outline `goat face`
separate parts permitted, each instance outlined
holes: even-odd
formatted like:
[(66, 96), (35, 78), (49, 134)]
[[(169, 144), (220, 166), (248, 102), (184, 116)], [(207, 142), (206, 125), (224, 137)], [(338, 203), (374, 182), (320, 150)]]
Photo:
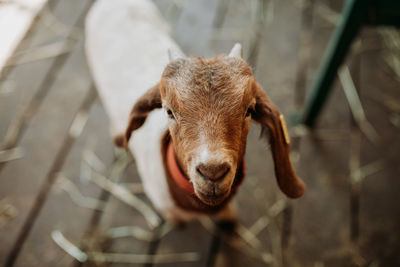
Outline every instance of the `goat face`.
[(251, 83), (253, 75), (250, 68), (246, 62), (239, 58), (226, 56), (220, 56), (210, 59), (191, 58), (174, 60), (165, 69), (161, 79), (160, 88), (162, 104), (168, 117), (168, 124), (170, 133), (177, 159), (182, 169), (193, 184), (196, 195), (200, 200), (209, 205), (218, 205), (229, 195), (237, 170), (241, 165), (245, 151), (247, 135), (250, 127), (251, 117), (256, 104), (255, 95), (252, 91)]
[(126, 147), (133, 131), (140, 127), (144, 122), (149, 112), (154, 109), (163, 107), (168, 118), (168, 125), (176, 156), (181, 168), (193, 184), (195, 193), (200, 200), (206, 204), (214, 206), (223, 202), (230, 194), (236, 173), (242, 165), (251, 118), (257, 122), (269, 133), (268, 140), (271, 146), (275, 167), (275, 172), (279, 187), (288, 196), (294, 198), (300, 197), (305, 192), (305, 186), (302, 180), (295, 175), (289, 156), (289, 140), (282, 115), (253, 77), (251, 70), (247, 63), (240, 58), (240, 45), (235, 45), (229, 56), (222, 55), (211, 59), (189, 58), (180, 57), (171, 61), (165, 69), (159, 83), (147, 91), (133, 106), (126, 131), (115, 139), (117, 145)]

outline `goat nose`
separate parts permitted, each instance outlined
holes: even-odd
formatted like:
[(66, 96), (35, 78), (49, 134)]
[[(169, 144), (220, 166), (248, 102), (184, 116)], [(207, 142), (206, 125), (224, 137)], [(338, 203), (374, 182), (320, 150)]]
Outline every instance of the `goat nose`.
[(221, 164), (201, 164), (196, 168), (198, 173), (205, 178), (206, 178), (212, 181), (216, 181), (223, 178), (229, 171), (230, 167), (228, 163), (225, 163)]

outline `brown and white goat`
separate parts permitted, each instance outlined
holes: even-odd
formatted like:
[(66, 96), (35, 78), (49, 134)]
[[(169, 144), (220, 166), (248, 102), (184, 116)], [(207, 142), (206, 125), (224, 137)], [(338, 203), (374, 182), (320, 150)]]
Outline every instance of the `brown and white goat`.
[[(305, 185), (295, 174), (289, 158), (289, 142), (282, 115), (255, 79), (249, 66), (241, 57), (241, 46), (236, 44), (229, 55), (220, 55), (210, 59), (194, 57), (187, 58), (180, 53), (179, 49), (160, 27), (162, 23), (153, 7), (146, 0), (118, 0), (111, 5), (101, 0), (89, 16), (87, 24), (87, 53), (94, 77), (105, 105), (112, 117), (116, 118), (119, 131), (122, 123), (127, 121), (127, 126), (123, 134), (116, 137), (116, 144), (122, 147), (128, 147), (128, 142), (133, 139), (129, 146), (134, 154), (146, 193), (158, 210), (168, 219), (175, 221), (184, 221), (203, 214), (215, 214), (224, 219), (234, 219), (229, 203), (244, 177), (246, 141), (252, 119), (267, 130), (275, 164), (275, 173), (279, 187), (288, 196), (294, 198), (300, 197), (304, 193)], [(146, 52), (150, 51), (159, 57), (163, 50), (166, 56), (165, 44), (173, 48), (170, 62), (162, 65), (164, 69), (158, 82), (146, 92), (139, 88), (137, 79), (145, 80), (150, 71), (152, 80), (151, 57)], [(125, 9), (132, 8), (128, 18), (124, 19), (122, 11), (109, 22), (104, 17), (119, 3), (123, 4)], [(100, 29), (110, 30), (114, 34), (113, 41), (101, 46), (109, 38), (95, 30)], [(129, 104), (134, 105), (127, 120), (112, 114), (117, 110), (124, 115)], [(130, 27), (130, 31), (115, 35), (125, 27)], [(125, 60), (129, 53), (134, 53), (133, 61)], [(121, 86), (131, 94), (115, 88)], [(156, 72), (160, 69), (160, 64), (155, 64)], [(153, 43), (154, 39), (166, 44)], [(112, 47), (120, 44), (119, 50)], [(133, 31), (136, 36), (130, 38)], [(125, 75), (133, 75), (132, 79)], [(150, 20), (151, 14), (156, 14)], [(102, 13), (105, 9), (108, 13)]]

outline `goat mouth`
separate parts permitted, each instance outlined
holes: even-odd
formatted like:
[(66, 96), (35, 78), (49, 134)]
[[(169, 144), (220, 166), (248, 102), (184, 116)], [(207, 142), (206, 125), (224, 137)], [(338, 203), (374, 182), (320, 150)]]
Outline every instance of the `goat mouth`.
[(230, 190), (227, 190), (223, 192), (216, 192), (215, 187), (213, 187), (210, 191), (206, 192), (203, 192), (199, 190), (195, 190), (196, 192), (196, 194), (201, 201), (206, 204), (211, 206), (215, 206), (220, 204), (229, 196)]

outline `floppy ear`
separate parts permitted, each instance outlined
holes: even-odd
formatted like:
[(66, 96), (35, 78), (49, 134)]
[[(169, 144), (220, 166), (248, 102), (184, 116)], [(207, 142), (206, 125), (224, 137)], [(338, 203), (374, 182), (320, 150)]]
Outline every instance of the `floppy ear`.
[(269, 142), (271, 146), (275, 168), (275, 173), (279, 187), (288, 197), (295, 198), (302, 196), (305, 190), (305, 184), (295, 173), (290, 160), (290, 142), (283, 115), (279, 111), (275, 105), (271, 101), (262, 88), (255, 80), (252, 85), (256, 98), (255, 110), (253, 115), (253, 119), (262, 125), (263, 131), (267, 128), (269, 135)]
[(160, 88), (159, 83), (150, 89), (141, 97), (138, 100), (134, 105), (131, 111), (129, 118), (128, 124), (125, 132), (119, 135), (115, 136), (114, 143), (119, 147), (127, 148), (129, 140), (133, 131), (141, 127), (144, 123), (147, 117), (149, 112), (156, 108), (161, 108), (162, 105), (161, 102)]

